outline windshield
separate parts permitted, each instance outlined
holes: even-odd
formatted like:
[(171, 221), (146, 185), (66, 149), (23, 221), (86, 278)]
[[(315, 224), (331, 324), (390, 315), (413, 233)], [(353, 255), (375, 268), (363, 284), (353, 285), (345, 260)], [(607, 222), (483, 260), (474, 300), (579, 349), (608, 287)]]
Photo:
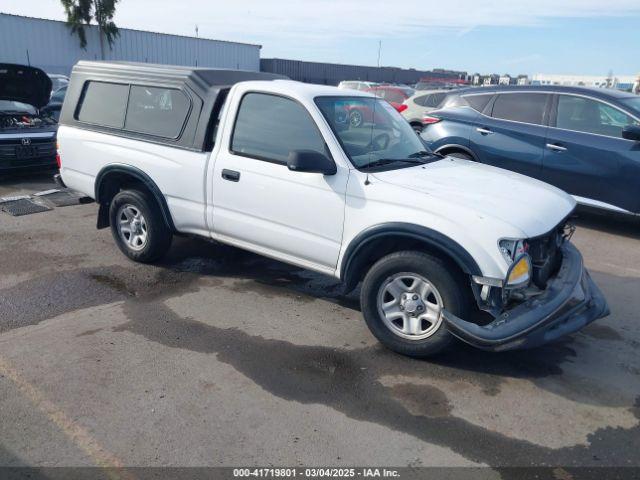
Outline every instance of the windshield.
[(64, 86), (57, 90), (52, 94), (50, 102), (57, 102), (62, 103), (64, 100), (66, 94), (67, 88), (68, 87)]
[(424, 145), (407, 121), (387, 102), (381, 99), (365, 97), (316, 97), (315, 102), (338, 138), (353, 165), (359, 169), (384, 163), (388, 166), (400, 168), (410, 166), (405, 160), (428, 154)]
[(18, 113), (22, 113), (35, 114), (37, 110), (31, 105), (15, 101), (0, 100), (0, 111), (5, 112)]
[(633, 110), (633, 113), (637, 114), (635, 115), (640, 115), (640, 96), (638, 97), (634, 97), (622, 99), (621, 102), (622, 103), (628, 107)]

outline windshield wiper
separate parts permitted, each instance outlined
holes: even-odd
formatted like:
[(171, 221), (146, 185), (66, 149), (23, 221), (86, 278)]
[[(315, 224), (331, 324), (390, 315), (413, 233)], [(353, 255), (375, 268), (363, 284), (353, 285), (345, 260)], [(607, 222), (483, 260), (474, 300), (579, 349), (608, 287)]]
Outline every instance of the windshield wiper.
[(439, 153), (432, 152), (422, 150), (424, 151), (419, 151), (412, 154), (407, 157), (409, 158), (433, 157), (444, 158), (445, 156)]
[(422, 165), (430, 162), (421, 159), (415, 158), (399, 158), (395, 159), (391, 158), (387, 158), (383, 159), (379, 159), (375, 161), (369, 163), (360, 168), (367, 168), (384, 166), (395, 163), (406, 163), (418, 165)]

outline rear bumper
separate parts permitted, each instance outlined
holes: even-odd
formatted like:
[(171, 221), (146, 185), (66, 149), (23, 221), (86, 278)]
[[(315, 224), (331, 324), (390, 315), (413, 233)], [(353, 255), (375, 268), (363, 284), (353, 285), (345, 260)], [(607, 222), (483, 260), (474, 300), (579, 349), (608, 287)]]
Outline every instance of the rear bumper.
[(574, 246), (567, 242), (561, 247), (563, 259), (557, 276), (549, 282), (544, 293), (502, 313), (498, 318), (488, 325), (482, 326), (463, 320), (445, 310), (444, 318), (450, 332), (462, 340), (476, 347), (487, 350), (500, 351), (535, 347), (555, 340), (565, 335), (575, 332), (591, 322), (608, 315), (609, 309), (606, 300), (584, 267), (581, 254)]
[(63, 180), (62, 181), (62, 177), (60, 173), (56, 173), (58, 174), (53, 175), (53, 179), (57, 186), (58, 186), (61, 188), (66, 189), (67, 187)]

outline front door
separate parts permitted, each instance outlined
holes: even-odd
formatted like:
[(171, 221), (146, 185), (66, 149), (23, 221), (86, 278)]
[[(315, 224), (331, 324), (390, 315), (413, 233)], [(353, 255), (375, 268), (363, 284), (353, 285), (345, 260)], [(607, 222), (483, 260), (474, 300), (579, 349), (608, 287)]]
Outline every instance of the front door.
[(544, 158), (543, 179), (575, 196), (584, 203), (599, 205), (599, 202), (629, 211), (637, 211), (640, 207), (640, 143), (621, 138), (624, 126), (639, 123), (634, 118), (613, 106), (595, 99), (574, 95), (562, 94), (557, 96), (552, 116), (552, 125), (549, 129)]
[(313, 150), (331, 157), (331, 153), (315, 120), (305, 106), (293, 99), (268, 93), (249, 92), (244, 94), (237, 111), (230, 112), (227, 121), (234, 115), (233, 130), (225, 138), (226, 144), (221, 145), (213, 171), (213, 226), (214, 236), (267, 255), (272, 254), (295, 263), (319, 270), (331, 271), (335, 269), (341, 246), (345, 203), (345, 191), (350, 170), (338, 163), (336, 175), (296, 172), (288, 169), (287, 160), (292, 150)]

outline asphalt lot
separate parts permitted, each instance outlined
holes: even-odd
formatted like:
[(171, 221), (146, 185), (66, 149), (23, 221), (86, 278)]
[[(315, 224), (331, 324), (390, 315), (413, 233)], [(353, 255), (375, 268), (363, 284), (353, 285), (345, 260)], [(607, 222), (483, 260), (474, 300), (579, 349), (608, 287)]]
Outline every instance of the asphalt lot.
[[(355, 296), (341, 297), (336, 281), (234, 249), (194, 239), (177, 238), (169, 256), (158, 266), (132, 264), (117, 249), (108, 230), (95, 230), (96, 205), (88, 203), (18, 218), (0, 212), (0, 465), (65, 466), (226, 466), (249, 465), (527, 466), (531, 465), (640, 466), (640, 331), (640, 223), (583, 213), (574, 240), (610, 305), (612, 314), (562, 342), (530, 351), (490, 354), (459, 345), (434, 361), (418, 361), (400, 357), (379, 346), (362, 321)], [(52, 188), (47, 176), (0, 178), (0, 196)]]

